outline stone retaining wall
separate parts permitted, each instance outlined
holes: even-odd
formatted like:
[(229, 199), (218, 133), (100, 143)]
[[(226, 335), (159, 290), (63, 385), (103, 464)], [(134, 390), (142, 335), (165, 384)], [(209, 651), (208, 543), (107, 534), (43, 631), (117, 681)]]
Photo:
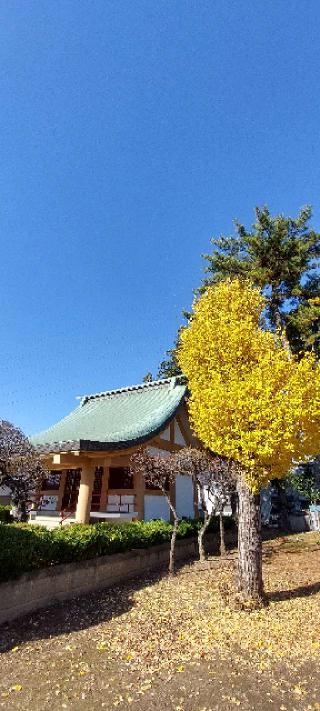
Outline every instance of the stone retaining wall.
[[(58, 565), (25, 574), (15, 580), (0, 584), (0, 625), (23, 615), (51, 605), (57, 602), (114, 585), (163, 567), (168, 564), (169, 556), (169, 544), (162, 544), (148, 549), (141, 549), (123, 553), (100, 557), (85, 561)], [(193, 538), (177, 541), (176, 560), (181, 560), (197, 556), (198, 552), (197, 540)], [(211, 535), (206, 537), (209, 549), (217, 544), (217, 536)]]

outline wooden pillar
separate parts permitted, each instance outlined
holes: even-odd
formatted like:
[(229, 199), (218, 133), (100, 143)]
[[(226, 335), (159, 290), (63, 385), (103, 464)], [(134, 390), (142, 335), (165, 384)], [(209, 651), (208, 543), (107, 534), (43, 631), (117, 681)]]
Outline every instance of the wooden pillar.
[(90, 462), (82, 464), (80, 485), (76, 510), (75, 519), (77, 523), (89, 523), (90, 515), (90, 509), (93, 485), (96, 465), (89, 461)]

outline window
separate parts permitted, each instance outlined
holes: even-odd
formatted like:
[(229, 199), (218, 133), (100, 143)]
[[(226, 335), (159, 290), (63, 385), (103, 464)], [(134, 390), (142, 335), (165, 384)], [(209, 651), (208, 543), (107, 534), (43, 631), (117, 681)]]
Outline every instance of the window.
[(110, 467), (109, 472), (109, 489), (134, 489), (133, 475), (129, 467)]

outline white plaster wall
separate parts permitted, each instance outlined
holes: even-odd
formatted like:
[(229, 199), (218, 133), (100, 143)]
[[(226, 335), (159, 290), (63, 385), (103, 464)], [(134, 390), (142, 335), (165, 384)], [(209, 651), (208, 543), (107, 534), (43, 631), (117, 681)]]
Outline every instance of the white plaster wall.
[(164, 458), (168, 458), (170, 456), (171, 452), (167, 450), (165, 450), (155, 447), (148, 447), (147, 450), (148, 453), (154, 456), (160, 455), (160, 456)]
[(144, 495), (144, 520), (158, 519), (162, 519), (166, 521), (170, 521), (170, 515), (168, 503), (163, 495)]
[(167, 441), (170, 441), (170, 424), (164, 431), (160, 433), (160, 435), (161, 439), (163, 439)]
[(191, 477), (187, 475), (178, 475), (176, 478), (176, 507), (178, 515), (193, 518), (194, 514), (193, 482)]
[(186, 444), (186, 442), (182, 434), (181, 430), (177, 421), (175, 421), (174, 424), (174, 437), (175, 443), (181, 445), (181, 446), (185, 446)]
[[(212, 500), (212, 496), (210, 497), (208, 496), (208, 492), (206, 489), (204, 492), (207, 509), (210, 514), (211, 514), (214, 508), (215, 508), (214, 503)], [(226, 505), (223, 510), (223, 514), (226, 516), (227, 515), (232, 515), (232, 510), (230, 504), (226, 504)], [(200, 510), (201, 508), (201, 500), (199, 495), (198, 503)]]

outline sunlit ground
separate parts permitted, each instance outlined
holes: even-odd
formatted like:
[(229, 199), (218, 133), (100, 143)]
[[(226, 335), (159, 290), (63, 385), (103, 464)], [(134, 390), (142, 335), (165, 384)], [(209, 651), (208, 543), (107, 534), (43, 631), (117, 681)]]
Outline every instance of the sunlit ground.
[(250, 613), (234, 609), (233, 601), (234, 555), (222, 563), (215, 557), (208, 566), (197, 563), (183, 566), (174, 578), (156, 576), (82, 598), (34, 615), (1, 630), (0, 706), (7, 709), (87, 709), (91, 708), (170, 709), (177, 711), (203, 711), (232, 709), (238, 707), (245, 709), (320, 709), (320, 674), (318, 670), (320, 651), (320, 534), (307, 533), (269, 541), (264, 544), (264, 578), (269, 604), (265, 609)]

